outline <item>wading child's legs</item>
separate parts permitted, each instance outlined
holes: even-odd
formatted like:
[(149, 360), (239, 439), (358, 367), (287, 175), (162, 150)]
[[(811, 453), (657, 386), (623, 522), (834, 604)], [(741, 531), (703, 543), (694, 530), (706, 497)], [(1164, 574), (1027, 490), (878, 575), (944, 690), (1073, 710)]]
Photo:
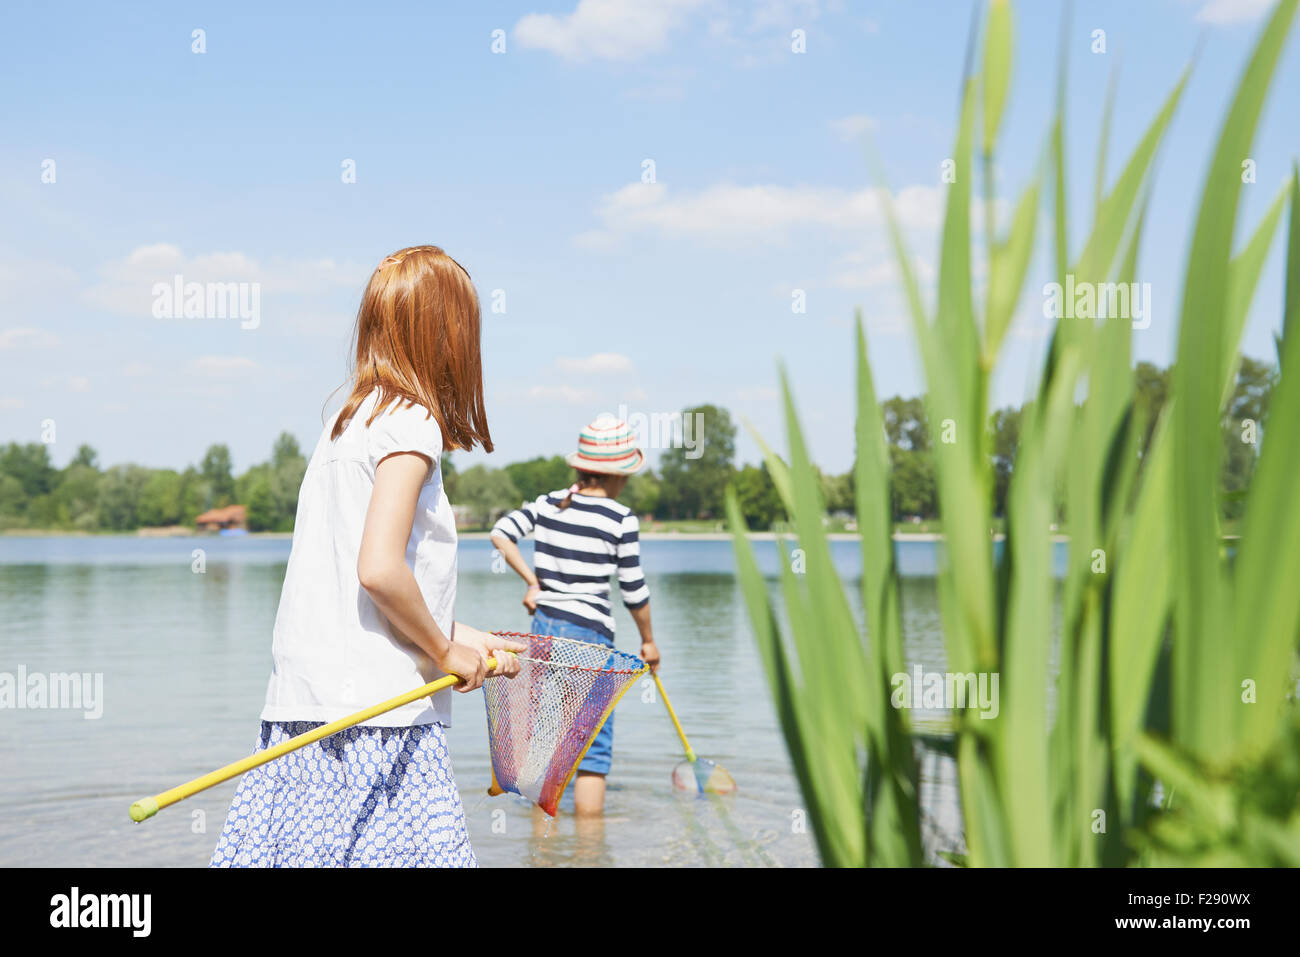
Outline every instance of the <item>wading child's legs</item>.
[[(606, 786), (606, 776), (611, 768), (614, 716), (612, 712), (607, 718), (583, 757), (572, 784), (576, 816), (582, 817), (603, 814)], [(613, 647), (613, 641), (595, 630), (581, 626), (567, 620), (552, 617), (539, 607), (531, 622), (532, 633), (573, 639)]]
[(574, 785), (575, 811), (576, 816), (599, 815), (603, 813), (606, 785), (606, 775), (602, 773), (583, 771), (579, 771), (576, 777)]

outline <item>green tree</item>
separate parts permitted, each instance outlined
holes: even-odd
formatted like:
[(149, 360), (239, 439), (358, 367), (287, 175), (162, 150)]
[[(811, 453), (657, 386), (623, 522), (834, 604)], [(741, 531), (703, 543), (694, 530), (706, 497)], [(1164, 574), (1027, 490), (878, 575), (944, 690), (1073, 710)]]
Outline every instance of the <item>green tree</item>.
[(297, 506), (298, 495), (308, 462), (300, 451), (297, 441), (288, 432), (282, 432), (274, 445), (270, 473), (268, 477), (273, 507), (272, 529), (278, 531), (289, 531), (293, 529)]
[(0, 451), (0, 475), (13, 481), (6, 483), (0, 517), (9, 527), (39, 527), (57, 523), (57, 505), (51, 493), (57, 485), (59, 473), (50, 462), (48, 447), (41, 443), (20, 444), (11, 442)]
[(938, 514), (935, 476), (932, 456), (929, 451), (906, 449), (891, 444), (889, 450), (891, 461), (891, 500), (895, 522), (911, 516), (934, 517)]
[(271, 461), (274, 466), (278, 467), (289, 462), (303, 459), (299, 444), (294, 436), (285, 431), (278, 436), (273, 445), (272, 457)]
[(904, 398), (895, 395), (881, 403), (882, 418), (889, 444), (903, 449), (922, 451), (930, 449), (930, 441), (928, 425), (923, 397)]
[(25, 521), (27, 500), (24, 494), (20, 481), (14, 476), (0, 472), (0, 528), (8, 528), (21, 527)]
[(198, 470), (208, 486), (209, 500), (203, 504), (205, 508), (221, 507), (232, 503), (235, 495), (235, 483), (232, 473), (231, 457), (228, 447), (223, 444), (214, 444), (208, 448)]
[(1244, 512), (1244, 497), (1257, 465), (1262, 432), (1268, 413), (1269, 403), (1277, 375), (1277, 368), (1270, 364), (1243, 356), (1235, 381), (1233, 394), (1225, 411), (1222, 425), (1223, 447), (1221, 482), (1223, 493), (1222, 515), (1226, 518), (1239, 518)]
[(182, 478), (175, 470), (161, 469), (151, 471), (141, 490), (138, 508), (138, 520), (142, 526), (166, 526), (180, 523), (182, 518)]
[(503, 469), (524, 501), (533, 501), (542, 495), (568, 486), (573, 480), (574, 469), (566, 463), (562, 456), (556, 455), (548, 458), (540, 456), (526, 461), (508, 464)]
[(1022, 418), (1022, 409), (1008, 407), (996, 411), (990, 416), (991, 452), (993, 476), (994, 515), (1004, 516), (1011, 477), (1019, 444)]
[[(78, 456), (63, 470), (55, 494), (60, 524), (87, 531), (100, 527), (97, 509), (100, 474), (97, 468), (81, 455), (79, 450)], [(90, 462), (94, 462), (93, 451)], [(88, 445), (81, 448), (88, 449)]]
[(240, 479), (239, 495), (247, 510), (246, 518), (249, 531), (268, 531), (276, 529), (281, 517), (273, 483), (274, 467), (268, 464), (260, 464), (249, 469)]
[(102, 472), (99, 482), (97, 509), (101, 528), (114, 531), (128, 531), (140, 527), (140, 504), (143, 491), (150, 477), (150, 470), (134, 465), (119, 465)]
[(198, 515), (207, 510), (207, 504), (213, 497), (208, 483), (193, 466), (188, 466), (181, 475), (180, 508), (180, 523), (191, 524)]
[[(928, 422), (924, 396), (905, 398), (895, 395), (880, 404), (882, 421), (886, 434), (891, 464), (891, 503), (895, 522), (913, 516), (928, 518), (937, 516), (937, 496)], [(856, 492), (855, 476), (847, 484), (850, 496)]]
[(631, 477), (620, 498), (639, 516), (654, 515), (660, 504), (661, 484), (651, 469), (644, 469)]
[(260, 463), (252, 466), (246, 471), (235, 479), (235, 488), (234, 497), (237, 502), (247, 504), (252, 487), (257, 478), (267, 472), (270, 467), (267, 463)]
[(82, 465), (98, 471), (97, 453), (92, 447), (87, 444), (82, 444), (79, 447), (70, 465)]
[(823, 497), (827, 513), (844, 512), (851, 512), (855, 511), (854, 486), (851, 473), (836, 475), (822, 473), (820, 477)]
[(18, 481), (26, 497), (30, 499), (52, 492), (57, 483), (58, 473), (50, 461), (48, 446), (41, 443), (20, 444), (11, 442), (0, 451), (0, 474), (10, 475)]
[(664, 451), (660, 460), (661, 503), (672, 518), (707, 518), (721, 514), (724, 492), (734, 473), (736, 428), (727, 409), (707, 404), (684, 410), (682, 414), (682, 442)]
[(519, 507), (522, 501), (519, 493), (504, 470), (490, 469), (483, 465), (477, 465), (456, 475), (456, 504), (467, 506), (475, 523), (480, 526), (487, 526), (493, 523), (498, 516), (507, 510)]
[(1138, 363), (1134, 373), (1135, 383), (1134, 411), (1138, 427), (1142, 430), (1140, 434), (1139, 453), (1144, 456), (1149, 446), (1161, 412), (1168, 398), (1170, 387), (1170, 370), (1160, 368), (1149, 362), (1143, 361)]
[(785, 518), (785, 510), (765, 462), (762, 466), (747, 465), (736, 472), (733, 483), (742, 513), (750, 529), (761, 531), (769, 530), (775, 521)]

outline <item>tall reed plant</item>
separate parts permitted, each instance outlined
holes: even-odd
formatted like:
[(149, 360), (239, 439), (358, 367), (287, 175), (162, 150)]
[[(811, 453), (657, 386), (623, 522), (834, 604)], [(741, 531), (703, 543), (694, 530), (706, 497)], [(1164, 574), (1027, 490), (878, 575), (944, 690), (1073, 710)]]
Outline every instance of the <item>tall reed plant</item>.
[[(1154, 163), (1187, 83), (1180, 76), (1107, 190), (1105, 165), (1114, 87), (1099, 138), (1091, 228), (1080, 249), (1070, 249), (1065, 122), (1066, 32), (1043, 169), (1019, 194), (1004, 235), (995, 226), (994, 158), (1011, 76), (1014, 22), (1008, 0), (992, 0), (983, 26), (980, 61), (966, 71), (942, 236), (935, 306), (927, 309), (882, 181), (889, 231), (926, 380), (928, 416), (951, 434), (933, 449), (944, 542), (938, 585), (947, 668), (955, 674), (998, 675), (1002, 701), (992, 721), (969, 707), (954, 710), (948, 747), (956, 762), (966, 854), (970, 866), (1072, 866), (1166, 864), (1300, 865), (1300, 727), (1293, 695), (1300, 630), (1300, 442), (1300, 188), (1294, 173), (1234, 252), (1243, 168), (1298, 0), (1281, 0), (1269, 18), (1240, 79), (1212, 153), (1189, 247), (1172, 390), (1144, 453), (1132, 365), (1131, 317), (1058, 319), (1024, 423), (1006, 507), (1006, 540), (999, 558), (991, 547), (991, 472), (987, 428), (989, 383), (1024, 285), (1044, 204), (1056, 278), (1061, 286), (1135, 282)], [(822, 861), (828, 865), (917, 865), (925, 863), (915, 726), (893, 699), (893, 676), (906, 672), (890, 501), (890, 463), (860, 315), (857, 326), (856, 514), (861, 543), (863, 621), (855, 620), (823, 529), (824, 502), (783, 373), (788, 457), (764, 451), (803, 556), (797, 573), (782, 543), (781, 615), (755, 560), (735, 493), (726, 502), (749, 615)], [(1284, 331), (1277, 344), (1280, 370), (1239, 540), (1226, 546), (1219, 525), (1221, 420), (1236, 372), (1245, 318), (1274, 235), (1288, 210)], [(1070, 535), (1064, 582), (1055, 580), (1051, 528), (1063, 511)], [(977, 296), (972, 268), (972, 231), (983, 233), (988, 283)]]

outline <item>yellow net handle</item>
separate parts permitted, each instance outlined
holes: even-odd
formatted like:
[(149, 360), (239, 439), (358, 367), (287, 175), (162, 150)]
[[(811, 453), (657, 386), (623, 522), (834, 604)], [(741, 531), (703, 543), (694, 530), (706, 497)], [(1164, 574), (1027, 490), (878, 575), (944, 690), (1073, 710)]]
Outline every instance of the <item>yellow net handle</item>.
[[(433, 694), (462, 681), (460, 677), (452, 674), (351, 715), (310, 730), (272, 747), (254, 754), (154, 796), (136, 801), (130, 807), (129, 813), (132, 820), (139, 823), (155, 815), (159, 810), (230, 779), (293, 751), (384, 713)], [(493, 671), (496, 665), (496, 658), (489, 656), (486, 661), (487, 671)]]
[(688, 740), (683, 728), (669, 699), (661, 680), (655, 671), (653, 676), (663, 701), (680, 738), (688, 761), (695, 762), (697, 757)]

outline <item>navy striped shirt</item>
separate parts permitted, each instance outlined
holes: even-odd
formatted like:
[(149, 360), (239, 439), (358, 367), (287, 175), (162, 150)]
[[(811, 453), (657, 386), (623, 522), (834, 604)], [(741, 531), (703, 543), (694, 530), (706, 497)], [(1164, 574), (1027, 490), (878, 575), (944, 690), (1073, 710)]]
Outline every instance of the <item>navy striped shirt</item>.
[(515, 542), (531, 534), (535, 539), (534, 569), (541, 591), (537, 604), (546, 606), (546, 614), (592, 628), (613, 640), (615, 626), (610, 596), (610, 578), (616, 571), (623, 602), (629, 609), (641, 607), (650, 597), (640, 565), (639, 522), (632, 510), (611, 498), (574, 493), (569, 508), (559, 509), (568, 490), (557, 490), (504, 515), (493, 527), (492, 535), (501, 534)]

